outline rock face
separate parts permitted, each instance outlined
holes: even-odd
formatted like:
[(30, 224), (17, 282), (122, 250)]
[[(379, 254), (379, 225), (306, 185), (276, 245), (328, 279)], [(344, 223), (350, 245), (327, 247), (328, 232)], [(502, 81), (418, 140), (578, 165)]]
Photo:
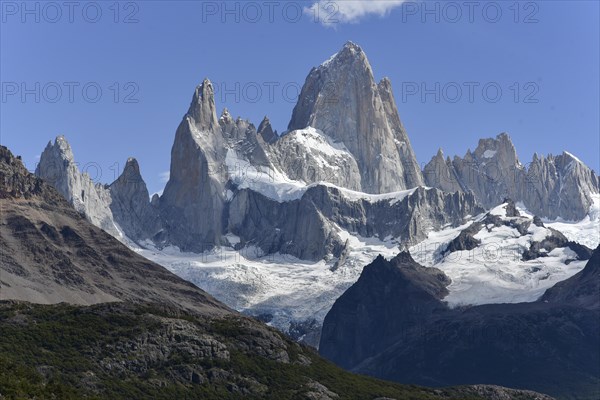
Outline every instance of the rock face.
[(438, 188), (449, 193), (453, 193), (459, 190), (464, 190), (459, 181), (454, 168), (450, 159), (444, 159), (444, 155), (441, 149), (439, 149), (435, 157), (424, 167), (423, 174), (425, 183), (429, 186)]
[(568, 152), (564, 152), (557, 156), (539, 157), (535, 154), (527, 172), (526, 183), (522, 188), (521, 197), (528, 208), (532, 210), (539, 215), (552, 218), (559, 217), (569, 220), (579, 220), (587, 213), (592, 203), (590, 194), (599, 192), (598, 178), (592, 170)]
[(42, 178), (59, 192), (76, 210), (82, 214), (93, 224), (101, 228), (120, 240), (130, 239), (136, 242), (152, 238), (160, 232), (162, 228), (157, 208), (150, 203), (147, 187), (141, 176), (139, 165), (136, 160), (132, 158), (128, 159), (123, 172), (110, 186), (94, 183), (88, 174), (80, 172), (69, 143), (63, 136), (58, 136), (54, 143), (50, 142), (42, 154), (35, 173), (38, 177)]
[(438, 229), (445, 224), (458, 225), (462, 223), (464, 216), (477, 214), (483, 211), (476, 202), (472, 194), (459, 192), (454, 194), (448, 194), (436, 189), (419, 188), (409, 191), (390, 194), (388, 198), (379, 199), (370, 197), (358, 198), (349, 197), (347, 191), (334, 187), (320, 185), (309, 188), (299, 200), (281, 203), (250, 190), (239, 190), (229, 205), (229, 231), (243, 239), (241, 244), (256, 244), (267, 253), (281, 252), (291, 254), (303, 259), (318, 260), (330, 254), (339, 258), (346, 242), (340, 235), (341, 231), (352, 232), (364, 237), (395, 237), (406, 243), (416, 242), (424, 238), (431, 229)]
[(271, 125), (270, 121), (266, 115), (263, 120), (260, 124), (258, 129), (258, 133), (263, 139), (267, 143), (272, 143), (276, 141), (279, 137), (276, 130), (275, 132)]
[(311, 127), (321, 131), (336, 141), (342, 142), (356, 160), (360, 171), (361, 190), (368, 193), (385, 193), (411, 188), (422, 184), (422, 175), (406, 134), (398, 116), (389, 80), (383, 80), (378, 86), (375, 82), (371, 68), (363, 50), (353, 43), (349, 42), (332, 58), (310, 72), (303, 87), (288, 127), (289, 131)]
[(110, 206), (114, 219), (123, 230), (126, 236), (133, 239), (152, 238), (162, 230), (158, 209), (150, 203), (148, 190), (145, 183), (142, 178), (138, 162), (133, 158), (129, 158), (122, 173), (117, 180), (109, 186), (110, 195), (112, 200)]
[(553, 218), (561, 217), (568, 220), (581, 220), (588, 212), (593, 202), (592, 194), (599, 192), (598, 179), (594, 172), (574, 156), (566, 152), (558, 156), (539, 157), (535, 154), (532, 161), (528, 166), (522, 165), (518, 159), (515, 148), (507, 134), (503, 133), (492, 139), (481, 139), (475, 151), (468, 151), (464, 158), (456, 157), (450, 162), (443, 162), (443, 156), (440, 151), (424, 168), (425, 184), (451, 192), (459, 189), (473, 191), (481, 204), (486, 208), (490, 208), (500, 203), (507, 197), (523, 202), (531, 212), (542, 217)]
[(109, 191), (103, 185), (94, 183), (88, 174), (80, 172), (74, 158), (70, 145), (63, 136), (58, 136), (53, 145), (50, 141), (40, 156), (40, 161), (36, 169), (36, 175), (42, 178), (56, 188), (74, 207), (79, 212), (85, 215), (90, 222), (115, 236), (120, 236), (119, 232), (115, 225), (110, 207), (111, 199)]
[(449, 281), (441, 271), (419, 266), (405, 252), (389, 262), (380, 257), (365, 268), (359, 280), (340, 297), (326, 317), (321, 336), (320, 353), (345, 368), (384, 379), (437, 386), (483, 382), (511, 387), (527, 388), (563, 398), (595, 398), (600, 380), (600, 339), (597, 334), (600, 324), (600, 311), (597, 294), (600, 248), (595, 253), (580, 273), (548, 290), (539, 301), (528, 303), (484, 305), (451, 309), (442, 301)]
[(214, 91), (211, 83), (206, 79), (195, 91), (189, 110), (178, 127), (171, 153), (170, 177), (160, 201), (161, 215), (170, 241), (179, 245), (183, 250), (201, 251), (220, 242), (222, 229), (222, 214), (224, 206), (225, 173), (220, 166), (225, 157), (225, 148), (214, 103)]

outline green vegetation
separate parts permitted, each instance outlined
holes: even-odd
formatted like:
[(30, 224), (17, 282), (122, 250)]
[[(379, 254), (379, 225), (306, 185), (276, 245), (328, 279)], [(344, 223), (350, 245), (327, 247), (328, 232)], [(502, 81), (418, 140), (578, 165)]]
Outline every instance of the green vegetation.
[[(62, 305), (48, 306), (6, 302), (0, 304), (0, 399), (205, 399), (302, 399), (315, 388), (309, 382), (317, 382), (344, 399), (362, 400), (383, 397), (402, 399), (478, 398), (466, 395), (461, 389), (433, 390), (395, 384), (348, 373), (321, 358), (313, 351), (289, 340), (278, 333), (241, 316), (215, 320), (177, 313), (176, 318), (167, 310), (149, 306), (136, 306), (121, 304), (105, 304), (89, 307)], [(192, 355), (179, 335), (171, 334), (172, 326), (187, 327), (226, 346), (229, 357), (197, 357)], [(289, 362), (278, 361), (257, 353), (270, 346), (277, 350), (285, 349)], [(149, 342), (156, 343), (158, 357), (151, 354), (154, 347), (139, 347)]]

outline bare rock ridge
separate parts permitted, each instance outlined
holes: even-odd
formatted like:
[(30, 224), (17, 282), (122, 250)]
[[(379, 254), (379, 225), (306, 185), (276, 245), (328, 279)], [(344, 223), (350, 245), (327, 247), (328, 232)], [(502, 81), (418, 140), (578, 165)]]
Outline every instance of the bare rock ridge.
[(158, 209), (150, 203), (148, 190), (141, 174), (138, 162), (133, 158), (129, 158), (127, 161), (122, 173), (108, 188), (111, 198), (110, 208), (114, 219), (122, 229), (124, 234), (130, 238), (154, 237), (160, 233), (162, 229)]
[(539, 157), (536, 153), (529, 165), (523, 165), (519, 160), (514, 146), (510, 138), (505, 132), (495, 138), (481, 139), (474, 152), (468, 151), (464, 157), (455, 157), (452, 161), (443, 159), (443, 155), (440, 151), (424, 168), (425, 183), (429, 186), (437, 187), (445, 191), (466, 190), (473, 191), (478, 201), (486, 208), (490, 208), (502, 202), (504, 198), (508, 197), (521, 202), (533, 213), (542, 217), (553, 218), (561, 217), (568, 220), (581, 220), (588, 213), (593, 201), (592, 194), (599, 192), (598, 178), (594, 172), (574, 156), (567, 152), (557, 156)]
[(439, 149), (436, 155), (432, 159), (424, 168), (423, 172), (425, 181), (428, 186), (436, 187), (446, 192), (453, 192), (460, 191), (465, 189), (460, 183), (452, 164), (449, 158), (445, 159), (442, 149)]
[(78, 211), (86, 216), (90, 222), (117, 237), (121, 234), (115, 225), (110, 207), (111, 199), (109, 191), (102, 185), (94, 183), (88, 174), (80, 172), (73, 155), (71, 147), (64, 136), (58, 136), (54, 143), (49, 142), (41, 155), (35, 173), (57, 189), (74, 207)]
[(159, 203), (162, 217), (169, 241), (179, 244), (182, 248), (203, 251), (205, 244), (220, 244), (226, 176), (226, 172), (222, 167), (222, 162), (225, 158), (226, 152), (225, 142), (216, 112), (212, 85), (207, 79), (196, 89), (189, 110), (178, 127), (171, 153), (170, 177)]
[(276, 131), (273, 130), (271, 123), (268, 117), (266, 115), (263, 120), (260, 124), (258, 128), (258, 132), (266, 143), (272, 143), (276, 141), (279, 137)]
[(35, 174), (51, 185), (71, 204), (92, 223), (119, 239), (126, 237), (132, 240), (151, 239), (162, 230), (157, 208), (151, 205), (146, 185), (142, 178), (138, 162), (132, 158), (128, 159), (122, 173), (117, 180), (108, 186), (93, 182), (89, 175), (80, 171), (75, 159), (70, 145), (63, 136), (58, 136), (54, 143), (50, 142), (41, 155)]
[[(120, 239), (131, 239), (139, 244), (149, 239), (159, 246), (174, 245), (185, 251), (200, 252), (227, 243), (226, 234), (238, 235), (240, 245), (256, 244), (267, 253), (288, 253), (304, 259), (319, 259), (330, 255), (340, 257), (345, 242), (340, 235), (340, 229), (358, 233), (366, 237), (400, 237), (403, 242), (413, 242), (423, 239), (429, 229), (436, 229), (444, 224), (459, 224), (465, 216), (474, 214), (501, 203), (506, 196), (523, 203), (534, 213), (543, 217), (561, 217), (571, 220), (584, 218), (592, 203), (592, 193), (598, 193), (598, 179), (590, 169), (568, 153), (555, 157), (537, 158), (526, 168), (520, 163), (508, 134), (481, 140), (475, 151), (451, 160), (440, 151), (421, 173), (396, 107), (390, 81), (385, 78), (377, 84), (364, 51), (350, 41), (332, 58), (309, 72), (286, 133), (278, 137), (266, 116), (257, 128), (247, 120), (233, 117), (227, 109), (217, 116), (213, 86), (207, 78), (195, 90), (188, 110), (177, 129), (171, 152), (170, 178), (161, 197), (156, 196), (150, 201), (136, 161), (128, 162), (122, 176), (109, 186), (97, 185), (77, 169), (69, 143), (61, 136), (43, 152), (36, 174), (45, 179), (93, 223)], [(415, 189), (424, 183), (435, 189)]]
[(331, 138), (344, 144), (355, 158), (361, 174), (361, 191), (369, 193), (386, 193), (411, 188), (423, 184), (422, 175), (404, 128), (399, 119), (389, 80), (385, 79), (377, 86), (371, 67), (363, 50), (353, 42), (348, 42), (339, 53), (318, 67), (312, 69), (302, 89), (288, 127), (289, 131), (311, 127), (318, 129)]

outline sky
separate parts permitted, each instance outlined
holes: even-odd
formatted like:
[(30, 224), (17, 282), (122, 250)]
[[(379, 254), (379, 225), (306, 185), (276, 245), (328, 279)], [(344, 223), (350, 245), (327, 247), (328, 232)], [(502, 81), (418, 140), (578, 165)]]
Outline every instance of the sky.
[(266, 114), (279, 132), (285, 131), (298, 93), (310, 69), (327, 59), (350, 40), (360, 45), (367, 54), (377, 80), (387, 76), (391, 79), (398, 108), (419, 162), (427, 163), (440, 147), (448, 156), (461, 155), (477, 146), (478, 140), (508, 131), (524, 164), (529, 162), (534, 152), (541, 154), (571, 152), (598, 172), (600, 164), (599, 1), (535, 1), (411, 2), (394, 0), (314, 1), (148, 1), (0, 2), (0, 55), (0, 143), (23, 157), (27, 167), (33, 170), (45, 145), (59, 135), (66, 135), (81, 169), (99, 182), (110, 183), (119, 175), (128, 157), (137, 158), (151, 194), (164, 188), (176, 129), (187, 110), (195, 88), (206, 76), (214, 83), (218, 110), (227, 107), (232, 115), (251, 120), (257, 127)]

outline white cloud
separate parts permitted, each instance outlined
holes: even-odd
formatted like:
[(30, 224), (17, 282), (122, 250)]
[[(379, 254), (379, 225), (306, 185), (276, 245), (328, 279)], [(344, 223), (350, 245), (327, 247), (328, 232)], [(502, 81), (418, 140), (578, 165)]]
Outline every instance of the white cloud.
[(170, 172), (168, 171), (166, 171), (159, 174), (160, 181), (163, 183), (167, 183), (168, 182), (170, 177)]
[(369, 15), (374, 15), (382, 17), (388, 15), (392, 9), (398, 7), (407, 0), (339, 0), (335, 1), (327, 0), (319, 0), (304, 10), (315, 20), (326, 26), (332, 26), (343, 23), (356, 23), (362, 18)]

